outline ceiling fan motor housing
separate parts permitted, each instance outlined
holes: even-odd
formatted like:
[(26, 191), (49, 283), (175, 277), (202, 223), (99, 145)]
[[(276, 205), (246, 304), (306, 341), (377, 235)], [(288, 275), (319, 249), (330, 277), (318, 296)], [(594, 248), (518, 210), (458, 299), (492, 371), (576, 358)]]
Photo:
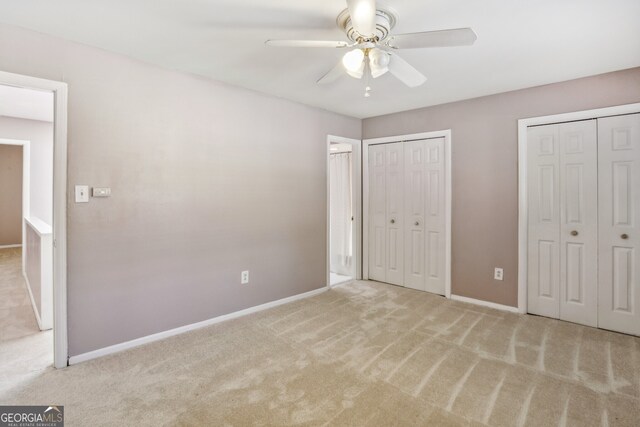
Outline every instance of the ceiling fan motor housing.
[(357, 43), (364, 41), (381, 41), (387, 38), (398, 20), (395, 13), (388, 10), (376, 9), (376, 25), (375, 34), (364, 35), (359, 33), (354, 29), (348, 9), (346, 9), (340, 13), (337, 19), (337, 26), (344, 31), (349, 39)]

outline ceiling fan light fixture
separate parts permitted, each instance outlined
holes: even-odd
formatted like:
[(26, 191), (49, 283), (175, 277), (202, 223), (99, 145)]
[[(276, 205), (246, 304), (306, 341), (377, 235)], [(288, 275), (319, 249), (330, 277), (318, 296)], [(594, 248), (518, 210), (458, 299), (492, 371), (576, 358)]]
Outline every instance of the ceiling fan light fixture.
[(343, 65), (349, 74), (359, 72), (363, 68), (365, 53), (360, 49), (354, 49), (354, 50), (347, 52), (343, 57), (342, 61)]
[[(397, 21), (397, 14), (393, 9), (377, 7), (378, 0), (346, 0), (347, 6), (337, 17), (336, 22), (339, 28), (344, 31), (347, 37), (352, 42), (338, 41), (306, 40), (266, 40), (268, 46), (344, 49), (348, 51), (335, 66), (318, 80), (318, 84), (332, 83), (345, 73), (356, 79), (365, 79), (367, 83), (387, 73), (396, 78), (410, 88), (418, 87), (426, 82), (426, 76), (395, 53), (399, 49), (407, 49), (470, 46), (478, 39), (472, 28), (456, 28), (400, 34), (391, 33)], [(367, 89), (364, 94), (370, 94)]]
[(387, 53), (379, 49), (372, 49), (369, 53), (369, 63), (371, 74), (374, 79), (388, 72), (389, 70), (388, 66), (390, 61), (390, 55)]
[(346, 70), (346, 71), (348, 75), (354, 78), (358, 79), (362, 79), (362, 78), (364, 75), (365, 66), (363, 62), (359, 69), (355, 70), (356, 71)]

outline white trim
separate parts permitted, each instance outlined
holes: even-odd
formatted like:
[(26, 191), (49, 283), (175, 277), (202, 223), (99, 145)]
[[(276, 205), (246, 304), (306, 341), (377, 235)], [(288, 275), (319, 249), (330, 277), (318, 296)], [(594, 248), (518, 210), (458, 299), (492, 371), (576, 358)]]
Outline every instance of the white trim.
[(369, 212), (369, 182), (368, 178), (369, 172), (368, 163), (368, 145), (367, 140), (363, 140), (362, 151), (362, 250), (361, 254), (362, 266), (362, 280), (369, 280), (368, 249)]
[(527, 225), (528, 221), (527, 186), (527, 128), (530, 126), (551, 124), (581, 120), (595, 119), (610, 116), (638, 113), (640, 112), (640, 103), (630, 104), (561, 114), (529, 118), (518, 120), (518, 177), (519, 199), (518, 224), (518, 309), (520, 313), (527, 313), (527, 262), (528, 240)]
[(362, 141), (357, 139), (353, 139), (331, 135), (327, 135), (326, 158), (326, 174), (327, 178), (326, 199), (327, 203), (326, 222), (326, 281), (327, 287), (331, 287), (330, 280), (330, 170), (329, 172), (330, 147), (331, 143), (348, 144), (352, 145), (352, 172), (353, 176), (352, 189), (352, 195), (354, 200), (355, 210), (353, 214), (355, 220), (353, 242), (355, 266), (355, 279), (362, 279), (362, 273), (362, 186)]
[(27, 276), (23, 268), (23, 276), (28, 292), (33, 309), (34, 314), (38, 325), (38, 327), (41, 331), (44, 330), (40, 316), (38, 312), (37, 307), (35, 300), (35, 299), (31, 290), (31, 286)]
[(0, 249), (6, 249), (13, 248), (22, 247), (22, 244), (14, 244), (10, 245), (4, 245), (0, 246)]
[(362, 276), (363, 280), (369, 280), (368, 271), (368, 197), (369, 193), (368, 182), (368, 151), (369, 145), (437, 138), (444, 137), (445, 141), (445, 210), (446, 223), (445, 228), (446, 239), (445, 280), (445, 298), (451, 298), (451, 240), (452, 234), (451, 230), (452, 212), (452, 134), (451, 129), (444, 130), (411, 134), (387, 137), (367, 139), (363, 140), (362, 153), (363, 161), (362, 159), (363, 175), (362, 181), (363, 193), (363, 228), (362, 251), (362, 261), (363, 269)]
[(446, 241), (445, 254), (446, 252), (445, 267), (446, 276), (445, 283), (445, 298), (451, 298), (452, 289), (452, 231), (452, 148), (451, 129), (445, 131), (445, 166), (446, 170), (445, 185), (445, 202), (446, 215), (445, 231)]
[(321, 288), (252, 307), (199, 322), (168, 330), (110, 346), (78, 355), (69, 358), (69, 364), (72, 365), (119, 352), (164, 339), (177, 335), (205, 327), (251, 314), (281, 305), (314, 296), (329, 290), (328, 286)]
[(26, 217), (25, 215), (24, 219), (31, 227), (35, 231), (37, 235), (41, 237), (52, 234), (52, 230), (51, 226), (40, 219), (36, 217), (32, 216)]
[(515, 313), (519, 313), (519, 309), (516, 307), (504, 305), (487, 301), (475, 299), (467, 297), (456, 295), (451, 295), (451, 299), (457, 301), (486, 307), (499, 310)]
[(31, 89), (50, 91), (54, 93), (54, 152), (53, 183), (53, 301), (54, 337), (54, 366), (59, 369), (68, 365), (67, 294), (67, 242), (66, 225), (67, 219), (66, 210), (67, 196), (66, 192), (67, 184), (67, 101), (68, 87), (66, 83), (10, 73), (0, 71), (0, 84)]
[[(53, 328), (53, 298), (52, 277), (53, 273), (52, 258), (53, 253), (52, 234), (51, 227), (38, 218), (34, 217), (28, 218), (24, 217), (24, 222), (28, 225), (29, 229), (37, 235), (40, 241), (39, 243), (40, 251), (39, 255), (40, 263), (39, 267), (40, 285), (40, 309), (38, 309), (32, 294), (32, 301), (33, 309), (37, 319), (40, 330), (48, 330)], [(22, 269), (30, 294), (33, 293), (26, 269), (26, 264), (24, 264)]]

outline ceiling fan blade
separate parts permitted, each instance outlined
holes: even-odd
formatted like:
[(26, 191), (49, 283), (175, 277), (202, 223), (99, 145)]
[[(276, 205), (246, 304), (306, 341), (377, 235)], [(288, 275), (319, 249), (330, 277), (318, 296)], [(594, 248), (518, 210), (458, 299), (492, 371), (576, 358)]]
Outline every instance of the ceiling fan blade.
[(403, 59), (394, 53), (391, 57), (388, 67), (389, 68), (389, 72), (409, 87), (416, 87), (421, 85), (426, 82), (427, 78), (420, 72)]
[(341, 60), (337, 65), (328, 72), (317, 81), (317, 84), (328, 84), (332, 83), (345, 74), (345, 70)]
[(351, 21), (355, 30), (361, 35), (365, 37), (374, 36), (376, 29), (376, 0), (347, 0), (347, 4)]
[(459, 29), (454, 29), (393, 35), (388, 39), (387, 43), (392, 47), (401, 49), (440, 47), (466, 46), (471, 45), (477, 40), (477, 36), (471, 28), (461, 28)]
[(349, 43), (342, 41), (330, 41), (308, 40), (267, 40), (265, 43), (266, 45), (276, 47), (300, 47), (323, 48), (341, 48), (348, 47)]

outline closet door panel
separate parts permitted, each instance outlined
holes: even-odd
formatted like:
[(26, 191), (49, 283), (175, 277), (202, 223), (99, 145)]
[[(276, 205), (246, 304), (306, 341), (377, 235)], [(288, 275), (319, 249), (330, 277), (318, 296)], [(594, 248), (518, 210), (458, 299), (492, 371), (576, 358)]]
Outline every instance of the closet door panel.
[(373, 145), (369, 147), (369, 210), (369, 251), (368, 255), (369, 263), (369, 278), (373, 280), (386, 281), (386, 259), (387, 253), (386, 246), (387, 242), (386, 231), (386, 175), (385, 171), (386, 155), (386, 151), (384, 145)]
[(591, 326), (597, 326), (597, 234), (598, 220), (597, 216), (598, 202), (596, 189), (598, 184), (597, 163), (597, 129), (595, 120), (587, 120), (557, 125), (559, 130), (560, 176), (560, 319)]
[(559, 293), (560, 289), (560, 220), (559, 171), (559, 130), (557, 125), (531, 127), (528, 130), (527, 147), (528, 201), (528, 312), (549, 317), (558, 318), (560, 313)]
[(598, 323), (599, 327), (637, 335), (640, 335), (640, 162), (640, 114), (632, 114), (598, 119), (598, 144), (599, 182), (599, 300)]
[(404, 285), (414, 289), (425, 290), (425, 264), (426, 260), (425, 249), (425, 235), (424, 228), (425, 206), (426, 164), (425, 141), (404, 142), (405, 196), (405, 262)]
[(404, 168), (403, 143), (384, 144), (385, 154), (386, 214), (386, 282), (391, 284), (404, 285), (404, 280)]
[(440, 138), (424, 140), (426, 158), (425, 169), (425, 196), (426, 200), (424, 226), (426, 239), (425, 245), (426, 253), (425, 265), (426, 269), (425, 291), (445, 295), (446, 240), (445, 233), (446, 228), (445, 189), (445, 138)]

